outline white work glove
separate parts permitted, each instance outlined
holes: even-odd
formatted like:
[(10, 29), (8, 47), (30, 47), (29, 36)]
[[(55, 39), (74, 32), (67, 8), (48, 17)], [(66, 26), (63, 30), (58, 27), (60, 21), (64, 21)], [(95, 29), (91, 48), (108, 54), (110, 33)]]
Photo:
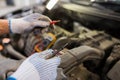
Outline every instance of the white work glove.
[(49, 17), (48, 19), (48, 17), (38, 13), (34, 13), (34, 14), (29, 15), (25, 17), (16, 19), (11, 19), (9, 20), (9, 24), (10, 32), (14, 33), (18, 33), (19, 34), (25, 32), (27, 29), (27, 31), (32, 29), (37, 26), (42, 27), (48, 27), (50, 25), (50, 21), (51, 21)]
[(45, 59), (46, 56), (53, 54), (52, 52), (54, 51), (51, 49), (44, 51), (40, 53), (36, 53), (31, 56), (25, 60), (14, 74), (10, 76), (7, 80), (56, 80), (57, 74), (57, 68), (60, 63), (61, 59), (59, 57), (55, 57), (50, 59)]

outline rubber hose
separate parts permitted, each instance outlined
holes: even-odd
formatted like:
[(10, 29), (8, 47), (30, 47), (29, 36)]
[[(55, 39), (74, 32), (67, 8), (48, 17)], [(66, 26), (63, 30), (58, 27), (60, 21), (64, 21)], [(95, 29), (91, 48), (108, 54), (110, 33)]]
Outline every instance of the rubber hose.
[(26, 57), (22, 55), (22, 54), (18, 52), (9, 44), (5, 46), (5, 47), (9, 54), (18, 59), (25, 59)]

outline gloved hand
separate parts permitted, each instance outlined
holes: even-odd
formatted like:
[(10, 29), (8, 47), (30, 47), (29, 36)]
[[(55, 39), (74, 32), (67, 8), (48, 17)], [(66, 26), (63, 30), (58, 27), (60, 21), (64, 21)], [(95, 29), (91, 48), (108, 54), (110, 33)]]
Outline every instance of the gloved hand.
[(55, 80), (57, 76), (57, 68), (60, 63), (61, 59), (58, 57), (56, 57), (49, 59), (46, 60), (45, 57), (52, 54), (53, 50), (49, 49), (49, 50), (44, 51), (40, 53), (36, 53), (31, 56), (25, 60), (14, 74), (10, 76), (7, 80)]
[(50, 21), (51, 21), (49, 17), (48, 19), (48, 17), (38, 13), (34, 13), (34, 14), (29, 15), (25, 17), (17, 19), (13, 19), (9, 20), (9, 24), (10, 30), (12, 33), (18, 33), (19, 34), (25, 32), (26, 30), (30, 30), (37, 26), (42, 27), (46, 27), (50, 25)]

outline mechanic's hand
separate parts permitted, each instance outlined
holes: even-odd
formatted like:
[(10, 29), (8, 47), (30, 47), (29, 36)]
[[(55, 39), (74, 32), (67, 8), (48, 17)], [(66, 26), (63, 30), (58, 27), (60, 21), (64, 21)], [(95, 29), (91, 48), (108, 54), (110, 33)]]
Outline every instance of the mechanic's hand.
[(9, 20), (9, 24), (10, 30), (12, 33), (18, 33), (19, 34), (25, 32), (27, 29), (27, 31), (32, 29), (37, 26), (42, 27), (46, 27), (50, 25), (50, 23), (51, 19), (46, 16), (43, 15), (38, 13), (34, 13), (34, 14), (29, 15), (25, 17), (17, 19), (13, 19)]
[(57, 74), (57, 68), (60, 63), (61, 59), (58, 57), (56, 57), (49, 59), (46, 60), (45, 57), (50, 55), (54, 53), (51, 53), (54, 51), (50, 49), (45, 51), (44, 51), (40, 53), (36, 53), (31, 56), (25, 60), (15, 73), (8, 78), (8, 80), (56, 80)]

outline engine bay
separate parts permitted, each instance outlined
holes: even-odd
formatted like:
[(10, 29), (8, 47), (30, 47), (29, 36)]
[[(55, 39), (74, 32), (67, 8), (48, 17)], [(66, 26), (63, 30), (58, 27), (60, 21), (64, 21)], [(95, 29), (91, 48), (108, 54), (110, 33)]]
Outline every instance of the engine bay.
[[(110, 34), (105, 30), (101, 30), (101, 31), (97, 29), (92, 25), (90, 26), (93, 26), (94, 30), (89, 28), (87, 25), (88, 24), (84, 19), (85, 16), (81, 16), (83, 14), (73, 12), (67, 11), (66, 14), (60, 13), (65, 11), (67, 10), (59, 11), (57, 12), (58, 7), (55, 9), (56, 11), (55, 13), (54, 10), (48, 12), (42, 9), (41, 12), (38, 6), (33, 6), (35, 7), (31, 9), (24, 12), (24, 13), (15, 14), (14, 15), (9, 17), (15, 18), (22, 17), (31, 13), (31, 11), (36, 12), (38, 12), (46, 15), (53, 19), (59, 19), (62, 21), (54, 26), (50, 26), (46, 28), (43, 28), (37, 27), (30, 31), (25, 31), (24, 33), (20, 34), (10, 34), (2, 35), (0, 38), (0, 80), (4, 80), (9, 76), (14, 73), (23, 61), (28, 57), (35, 53), (38, 53), (43, 51), (47, 49), (52, 49), (61, 50), (62, 55), (59, 55), (61, 59), (61, 63), (59, 66), (58, 71), (57, 80), (119, 80), (120, 78), (120, 73), (119, 69), (120, 63), (120, 42), (119, 38)], [(97, 18), (93, 19), (92, 17), (91, 19), (95, 22)], [(85, 23), (84, 26), (81, 20)], [(73, 13), (76, 15), (71, 16)], [(6, 19), (9, 16), (5, 16)], [(89, 18), (91, 18), (87, 16), (87, 20)], [(81, 17), (79, 19), (78, 16), (80, 16)], [(61, 16), (58, 15), (62, 14), (61, 15)], [(71, 14), (70, 15), (66, 15), (69, 14)], [(44, 11), (43, 13), (42, 10)], [(99, 25), (98, 23), (96, 24)], [(63, 48), (62, 50), (60, 49)]]
[[(67, 43), (69, 44), (62, 50), (62, 53), (64, 54), (60, 55), (62, 61), (59, 67), (60, 68), (62, 68), (62, 72), (63, 72), (65, 77), (62, 76), (64, 75), (60, 73), (58, 76), (59, 77), (58, 80), (61, 80), (61, 78), (71, 80), (106, 80), (110, 77), (106, 75), (109, 74), (107, 73), (111, 74), (113, 73), (109, 72), (112, 68), (119, 60), (120, 57), (118, 52), (119, 52), (120, 47), (118, 46), (120, 45), (119, 40), (101, 31), (93, 31), (84, 27), (78, 23), (76, 22), (74, 26), (73, 27), (73, 32), (71, 32), (62, 28), (56, 25), (54, 30), (48, 29), (44, 29), (36, 28), (34, 30), (27, 32), (23, 33), (22, 35), (14, 34), (6, 35), (2, 36), (1, 41), (1, 47), (2, 45), (3, 49), (1, 49), (1, 58), (0, 56), (1, 61), (0, 64), (3, 65), (3, 61), (4, 61), (4, 65), (11, 66), (10, 68), (6, 68), (8, 71), (5, 76), (6, 78), (8, 74), (9, 76), (11, 72), (14, 72), (24, 59), (36, 52), (40, 52), (46, 49), (52, 48), (53, 49), (59, 49)], [(3, 74), (4, 70), (5, 69), (2, 69), (3, 71), (0, 72), (0, 74)], [(12, 67), (15, 70), (11, 70)], [(44, 34), (41, 33), (43, 30)], [(8, 62), (10, 64), (5, 64)], [(0, 66), (1, 68), (4, 66)], [(36, 47), (37, 45), (37, 49)]]

